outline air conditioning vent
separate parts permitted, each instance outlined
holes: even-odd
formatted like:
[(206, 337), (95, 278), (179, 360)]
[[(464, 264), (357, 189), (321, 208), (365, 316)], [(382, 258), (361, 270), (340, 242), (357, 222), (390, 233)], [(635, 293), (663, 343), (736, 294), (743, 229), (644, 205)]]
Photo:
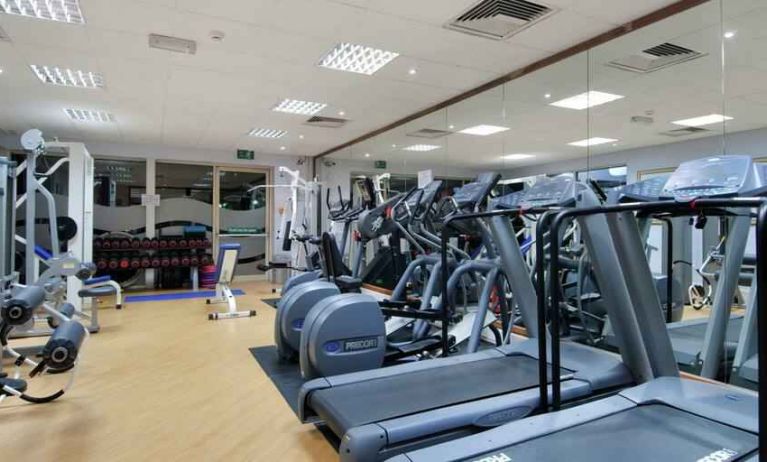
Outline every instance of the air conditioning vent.
[(452, 29), (497, 40), (503, 40), (555, 13), (556, 9), (545, 5), (524, 0), (482, 0), (449, 22), (446, 27)]
[(710, 130), (698, 127), (687, 127), (683, 128), (677, 129), (659, 133), (662, 135), (672, 137), (679, 137), (702, 133), (709, 132)]
[(149, 47), (173, 52), (194, 55), (197, 49), (197, 44), (195, 41), (186, 39), (156, 34), (149, 34)]
[(670, 43), (666, 42), (659, 45), (643, 50), (639, 53), (612, 61), (606, 64), (609, 66), (637, 73), (649, 73), (661, 69), (705, 56), (706, 54), (694, 50)]
[(349, 121), (345, 119), (327, 117), (321, 116), (314, 116), (304, 121), (304, 125), (327, 128), (339, 128), (345, 125)]
[(444, 130), (434, 129), (424, 128), (426, 129), (421, 129), (411, 133), (407, 133), (407, 136), (422, 138), (434, 139), (443, 137), (452, 134), (452, 132)]

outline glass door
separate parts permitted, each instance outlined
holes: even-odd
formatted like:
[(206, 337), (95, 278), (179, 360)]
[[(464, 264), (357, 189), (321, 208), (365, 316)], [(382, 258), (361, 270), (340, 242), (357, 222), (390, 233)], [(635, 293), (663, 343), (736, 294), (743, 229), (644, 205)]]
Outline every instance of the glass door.
[(230, 243), (239, 243), (241, 247), (237, 270), (237, 276), (251, 276), (264, 274), (258, 267), (266, 262), (269, 254), (269, 240), (271, 225), (271, 193), (269, 188), (264, 188), (270, 181), (270, 172), (266, 170), (216, 167), (215, 201), (219, 206), (214, 210), (216, 227), (216, 250), (219, 244)]

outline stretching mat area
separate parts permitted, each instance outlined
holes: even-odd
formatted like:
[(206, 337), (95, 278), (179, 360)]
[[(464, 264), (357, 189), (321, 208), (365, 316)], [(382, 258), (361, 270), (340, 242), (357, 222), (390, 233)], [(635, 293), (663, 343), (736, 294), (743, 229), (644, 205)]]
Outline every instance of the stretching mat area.
[[(177, 300), (203, 298), (210, 298), (215, 297), (215, 290), (208, 290), (206, 291), (197, 291), (176, 293), (162, 294), (138, 295), (130, 295), (125, 297), (125, 303), (135, 303), (161, 301)], [(231, 292), (236, 296), (240, 296), (246, 293), (240, 289), (235, 289)]]

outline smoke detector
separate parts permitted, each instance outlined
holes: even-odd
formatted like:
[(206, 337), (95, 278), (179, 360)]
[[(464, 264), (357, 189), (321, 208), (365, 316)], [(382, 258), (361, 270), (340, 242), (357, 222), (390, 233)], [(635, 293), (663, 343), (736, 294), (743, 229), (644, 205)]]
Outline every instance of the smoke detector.
[(214, 30), (209, 33), (209, 35), (210, 39), (215, 42), (221, 42), (223, 41), (225, 37), (225, 33), (222, 31)]

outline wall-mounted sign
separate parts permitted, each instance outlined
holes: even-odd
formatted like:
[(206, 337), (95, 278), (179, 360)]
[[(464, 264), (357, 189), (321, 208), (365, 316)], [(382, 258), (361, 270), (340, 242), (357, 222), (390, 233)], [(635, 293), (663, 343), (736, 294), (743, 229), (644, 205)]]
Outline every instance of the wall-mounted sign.
[(254, 151), (252, 150), (248, 150), (238, 149), (236, 155), (236, 159), (239, 160), (254, 160)]
[(374, 163), (375, 168), (380, 169), (386, 169), (387, 167), (387, 162), (382, 160), (375, 160)]

